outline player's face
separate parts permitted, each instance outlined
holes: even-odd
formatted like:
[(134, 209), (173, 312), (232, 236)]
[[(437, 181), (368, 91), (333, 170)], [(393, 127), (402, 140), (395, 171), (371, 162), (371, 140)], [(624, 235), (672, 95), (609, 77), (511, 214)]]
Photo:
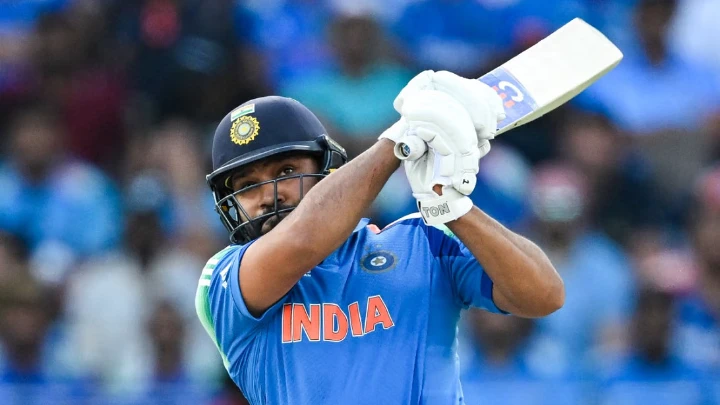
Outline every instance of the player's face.
[[(318, 181), (318, 177), (298, 177), (265, 184), (255, 187), (251, 186), (267, 181), (305, 174), (315, 174), (319, 172), (319, 165), (313, 157), (305, 155), (287, 155), (274, 159), (264, 160), (250, 165), (232, 175), (231, 182), (234, 191), (241, 191), (236, 194), (236, 199), (251, 218), (256, 218), (261, 215), (274, 212), (276, 199), (275, 188), (277, 184), (277, 206), (278, 210), (297, 206), (303, 196)], [(288, 213), (271, 217), (263, 223), (260, 233), (264, 234), (274, 228)]]

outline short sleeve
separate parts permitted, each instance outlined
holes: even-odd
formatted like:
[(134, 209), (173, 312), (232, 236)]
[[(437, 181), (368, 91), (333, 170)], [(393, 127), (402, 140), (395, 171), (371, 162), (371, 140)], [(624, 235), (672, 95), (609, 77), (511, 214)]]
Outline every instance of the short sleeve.
[(455, 299), (459, 306), (463, 308), (476, 307), (495, 313), (506, 313), (498, 308), (495, 304), (492, 297), (493, 287), (493, 282), (483, 269), (481, 265), (463, 243), (448, 230), (443, 231), (436, 228), (428, 227), (428, 237), (432, 254), (439, 262), (443, 273), (449, 277)]
[[(200, 281), (200, 287), (196, 301), (199, 315), (203, 324), (224, 356), (228, 354), (227, 348), (239, 342), (243, 346), (247, 345), (251, 337), (261, 330), (268, 320), (274, 317), (282, 306), (283, 300), (273, 305), (260, 317), (253, 316), (248, 310), (240, 290), (239, 279), (239, 268), (242, 258), (250, 244), (241, 246), (233, 245), (220, 252), (210, 260), (203, 271), (203, 277)], [(204, 283), (206, 287), (206, 294), (204, 298), (201, 290)], [(200, 310), (204, 306), (206, 310)]]

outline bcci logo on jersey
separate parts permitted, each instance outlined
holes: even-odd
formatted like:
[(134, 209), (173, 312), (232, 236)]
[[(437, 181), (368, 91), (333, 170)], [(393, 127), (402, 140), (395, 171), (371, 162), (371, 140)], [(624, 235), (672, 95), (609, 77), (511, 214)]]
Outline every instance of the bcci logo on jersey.
[(374, 273), (380, 273), (392, 270), (395, 266), (397, 262), (396, 257), (391, 252), (385, 251), (376, 251), (368, 254), (362, 258), (360, 264), (362, 269), (367, 272)]

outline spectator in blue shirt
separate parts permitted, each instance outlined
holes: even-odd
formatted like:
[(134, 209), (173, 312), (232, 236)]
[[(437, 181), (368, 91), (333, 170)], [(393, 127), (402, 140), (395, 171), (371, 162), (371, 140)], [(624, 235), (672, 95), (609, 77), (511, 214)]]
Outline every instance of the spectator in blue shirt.
[(564, 163), (554, 163), (538, 167), (531, 182), (530, 204), (533, 217), (530, 225), (531, 231), (550, 258), (565, 281), (568, 305), (555, 313), (538, 321), (533, 349), (542, 354), (546, 375), (563, 375), (587, 372), (594, 368), (593, 351), (612, 351), (619, 340), (619, 333), (628, 314), (633, 288), (633, 277), (627, 258), (622, 250), (602, 232), (592, 227), (588, 215), (588, 207), (592, 205), (592, 191), (581, 173)]
[(53, 342), (52, 333), (53, 315), (51, 293), (27, 273), (16, 273), (0, 283), (0, 396), (3, 404), (48, 404), (75, 401), (87, 394), (89, 386), (82, 380), (70, 375), (67, 371), (53, 361), (56, 357), (57, 341)]
[(430, 68), (436, 70), (448, 70), (461, 75), (474, 73), (494, 57), (495, 53), (502, 52), (511, 45), (512, 33), (505, 23), (508, 18), (508, 10), (504, 8), (491, 8), (475, 0), (426, 0), (412, 3), (408, 6), (394, 25), (393, 30), (400, 41), (407, 49), (413, 61), (422, 68)]
[(491, 314), (476, 310), (469, 310), (465, 317), (463, 325), (468, 329), (466, 334), (468, 347), (461, 357), (462, 381), (467, 400), (468, 387), (471, 382), (480, 383), (495, 380), (509, 380), (523, 378), (531, 374), (527, 364), (526, 351), (529, 339), (534, 329), (534, 322), (529, 319)]
[(561, 156), (583, 172), (592, 188), (596, 189), (594, 204), (588, 208), (592, 213), (591, 218), (594, 224), (623, 246), (629, 247), (640, 239), (640, 231), (654, 227), (667, 217), (669, 205), (666, 200), (667, 196), (661, 193), (655, 175), (642, 155), (625, 141), (617, 127), (606, 117), (600, 114), (575, 111), (563, 122), (559, 143)]
[(720, 83), (712, 72), (675, 54), (668, 45), (668, 31), (676, 10), (678, 0), (640, 0), (635, 10), (634, 19), (635, 35), (628, 41), (619, 44), (625, 56), (623, 62), (612, 72), (587, 90), (583, 98), (586, 103), (598, 103), (608, 110), (611, 117), (622, 129), (637, 135), (650, 134), (666, 130), (700, 130), (712, 116), (720, 111)]
[(638, 298), (630, 330), (632, 347), (628, 355), (608, 377), (604, 385), (602, 403), (615, 405), (630, 404), (656, 404), (699, 405), (704, 403), (703, 392), (698, 373), (671, 353), (671, 338), (674, 325), (674, 304), (672, 295), (661, 291), (647, 289), (640, 292)]
[(22, 80), (28, 69), (25, 65), (27, 56), (27, 42), (33, 27), (40, 15), (63, 8), (68, 4), (68, 0), (35, 0), (33, 1), (0, 1), (0, 41), (3, 47), (0, 57), (0, 94), (6, 97), (22, 92), (23, 85)]
[(461, 378), (465, 402), (469, 405), (478, 405), (496, 401), (508, 405), (516, 405), (544, 404), (551, 405), (580, 403), (583, 393), (580, 385), (565, 376), (558, 378), (546, 378), (542, 372), (538, 372), (537, 361), (543, 361), (532, 357), (529, 348), (534, 327), (534, 321), (527, 319), (503, 316), (472, 310), (467, 312), (466, 324), (469, 330), (469, 347), (465, 353), (461, 353)]
[(326, 36), (328, 24), (332, 17), (332, 12), (326, 0), (281, 0), (275, 1), (237, 2), (235, 29), (238, 36), (247, 37), (256, 46), (266, 59), (270, 86), (282, 88), (291, 79), (310, 73), (327, 71), (331, 65), (331, 52)]
[(691, 293), (681, 298), (677, 314), (678, 324), (674, 348), (676, 353), (685, 361), (706, 372), (711, 372), (720, 369), (720, 248), (720, 176), (720, 165), (708, 170), (698, 179), (694, 195), (694, 204), (690, 209), (689, 228), (691, 243), (698, 271), (697, 285)]
[(412, 75), (408, 69), (398, 63), (388, 59), (383, 53), (387, 41), (381, 28), (371, 16), (340, 16), (331, 23), (328, 37), (333, 51), (335, 68), (330, 72), (314, 74), (293, 80), (284, 88), (283, 93), (303, 103), (317, 113), (335, 136), (346, 148), (350, 156), (354, 156), (365, 150), (374, 143), (377, 133), (397, 119), (397, 113), (391, 106), (396, 95), (410, 79)]
[(19, 112), (7, 131), (11, 153), (9, 158), (0, 164), (0, 229), (19, 235), (26, 241), (35, 255), (46, 254), (57, 260), (44, 260), (55, 268), (53, 274), (42, 275), (52, 278), (62, 277), (61, 263), (58, 258), (73, 258), (86, 256), (114, 246), (120, 238), (121, 230), (119, 203), (114, 186), (100, 171), (63, 153), (63, 139), (57, 118), (49, 109), (33, 108)]
[(210, 391), (208, 385), (200, 385), (194, 383), (185, 366), (186, 342), (188, 337), (185, 320), (179, 310), (171, 302), (166, 301), (156, 304), (147, 325), (148, 334), (151, 341), (153, 357), (150, 361), (154, 367), (154, 373), (148, 392), (143, 397), (144, 403), (151, 404), (170, 402), (176, 405), (206, 403), (210, 396)]

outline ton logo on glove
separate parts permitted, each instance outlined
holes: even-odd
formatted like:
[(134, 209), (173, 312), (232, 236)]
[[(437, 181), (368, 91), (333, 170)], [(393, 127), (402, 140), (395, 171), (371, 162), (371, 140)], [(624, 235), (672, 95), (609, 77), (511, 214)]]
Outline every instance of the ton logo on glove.
[(450, 209), (447, 203), (434, 207), (425, 207), (421, 208), (423, 212), (423, 217), (438, 217), (442, 215), (448, 214), (450, 213)]

